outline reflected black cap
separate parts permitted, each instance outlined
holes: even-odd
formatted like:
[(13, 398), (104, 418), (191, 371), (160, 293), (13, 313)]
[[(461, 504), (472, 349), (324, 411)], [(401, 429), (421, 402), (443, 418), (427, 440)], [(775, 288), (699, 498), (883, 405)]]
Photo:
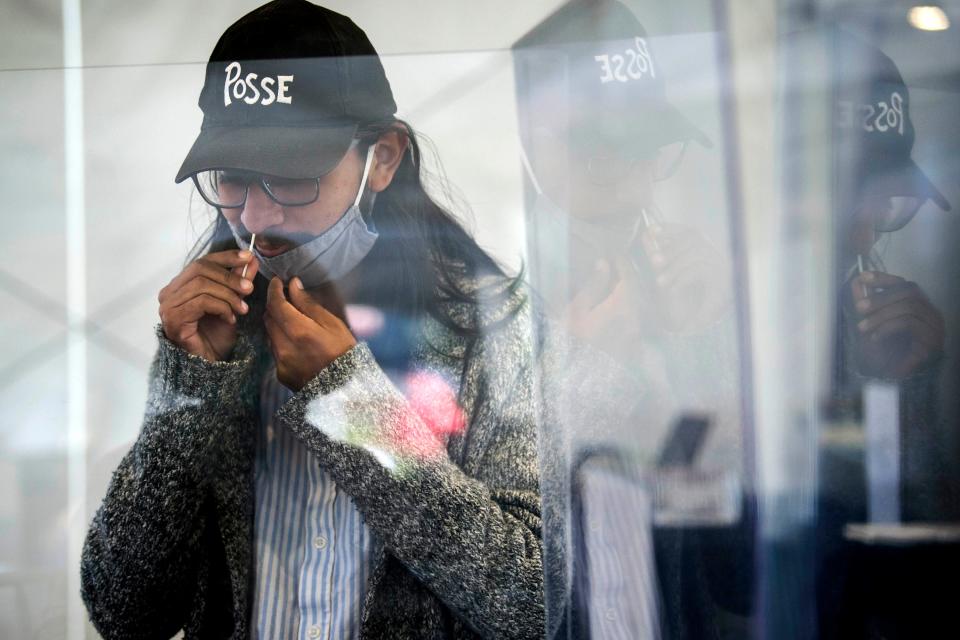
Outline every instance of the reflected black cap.
[(234, 168), (291, 178), (319, 177), (333, 169), (345, 155), (360, 123), (389, 119), (396, 113), (396, 105), (378, 54), (364, 32), (350, 18), (302, 0), (275, 0), (245, 15), (227, 29), (216, 44), (206, 68), (206, 78), (198, 103), (204, 114), (201, 131), (175, 177), (178, 183), (201, 169)]
[(866, 197), (912, 196), (932, 199), (944, 211), (950, 210), (950, 204), (910, 156), (915, 140), (915, 131), (910, 115), (910, 97), (908, 89), (895, 63), (878, 48), (841, 29), (833, 29), (828, 33), (832, 40), (832, 56), (834, 67), (835, 124), (841, 149), (841, 169), (851, 171), (857, 193)]
[[(695, 140), (706, 146), (712, 146), (709, 138), (666, 99), (664, 75), (644, 27), (626, 6), (615, 0), (584, 1), (573, 0), (562, 6), (515, 43), (513, 49), (521, 110), (526, 97), (536, 102), (537, 87), (553, 83), (567, 86), (561, 104), (551, 103), (549, 108), (566, 112), (569, 132), (573, 140), (580, 136), (628, 146), (634, 151), (639, 147), (652, 150), (673, 142)], [(541, 118), (531, 113), (527, 120), (536, 121)]]

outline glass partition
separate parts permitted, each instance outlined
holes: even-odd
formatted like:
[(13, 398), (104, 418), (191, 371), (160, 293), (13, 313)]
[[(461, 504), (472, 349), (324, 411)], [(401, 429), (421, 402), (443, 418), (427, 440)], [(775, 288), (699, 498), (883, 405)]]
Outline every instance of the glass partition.
[(511, 2), (327, 2), (336, 18), (298, 0), (272, 3), (290, 31), (278, 37), (268, 18), (234, 40), (220, 36), (261, 2), (113, 6), (68, 1), (7, 3), (0, 26), (5, 260), (0, 271), (0, 637), (194, 637), (905, 638), (942, 636), (950, 628), (951, 590), (934, 586), (957, 565), (960, 531), (957, 209), (960, 197), (957, 3), (781, 2), (586, 0)]

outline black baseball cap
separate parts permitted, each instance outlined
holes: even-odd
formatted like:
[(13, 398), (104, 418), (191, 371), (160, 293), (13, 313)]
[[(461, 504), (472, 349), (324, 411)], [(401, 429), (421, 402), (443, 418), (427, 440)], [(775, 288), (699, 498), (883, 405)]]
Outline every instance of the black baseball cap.
[[(615, 0), (584, 1), (570, 0), (512, 45), (521, 112), (526, 108), (525, 99), (536, 93), (538, 86), (562, 83), (566, 89), (554, 93), (564, 104), (550, 104), (549, 109), (565, 111), (570, 140), (576, 144), (576, 138), (590, 139), (628, 148), (632, 152), (642, 149), (654, 150), (670, 143), (693, 140), (707, 147), (712, 146), (711, 140), (667, 99), (664, 73), (645, 29), (629, 8)], [(525, 119), (522, 113), (520, 118), (536, 123), (543, 114), (529, 113)]]
[(838, 28), (828, 31), (834, 68), (835, 124), (837, 131), (836, 139), (842, 147), (841, 172), (846, 173), (858, 197), (910, 196), (933, 200), (944, 212), (951, 209), (949, 202), (911, 157), (915, 139), (915, 129), (910, 114), (910, 94), (901, 74), (892, 59), (875, 46), (844, 30)]
[(320, 177), (334, 168), (347, 152), (360, 124), (393, 118), (397, 108), (377, 52), (362, 29), (345, 16), (302, 0), (275, 0), (243, 16), (223, 33), (211, 54), (198, 104), (204, 115), (200, 133), (175, 176), (178, 183), (198, 171), (221, 168), (241, 169), (288, 178)]

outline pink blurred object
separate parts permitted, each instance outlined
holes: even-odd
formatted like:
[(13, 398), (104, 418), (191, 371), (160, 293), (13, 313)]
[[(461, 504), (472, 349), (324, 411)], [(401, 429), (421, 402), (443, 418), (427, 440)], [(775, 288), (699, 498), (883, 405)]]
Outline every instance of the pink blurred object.
[(462, 432), (465, 427), (465, 417), (457, 402), (456, 394), (444, 378), (437, 374), (426, 371), (417, 371), (407, 375), (405, 381), (407, 399), (411, 405), (431, 431), (438, 436), (447, 436)]
[(345, 309), (346, 318), (351, 331), (359, 338), (364, 339), (378, 334), (383, 330), (385, 323), (384, 314), (373, 306), (348, 304)]
[(465, 427), (465, 416), (457, 401), (456, 394), (442, 376), (426, 371), (409, 372), (404, 378), (405, 395), (409, 404), (419, 419), (406, 415), (396, 434), (397, 440), (394, 444), (402, 454), (411, 455), (424, 459), (444, 455), (448, 436), (463, 431)]

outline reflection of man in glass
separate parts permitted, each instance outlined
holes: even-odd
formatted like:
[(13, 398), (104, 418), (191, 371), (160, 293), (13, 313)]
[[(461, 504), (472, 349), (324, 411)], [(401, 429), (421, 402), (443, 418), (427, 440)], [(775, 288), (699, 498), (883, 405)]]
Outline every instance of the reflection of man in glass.
[[(529, 196), (528, 234), (532, 279), (547, 305), (573, 334), (613, 357), (577, 376), (577, 389), (600, 387), (597, 394), (577, 395), (577, 406), (563, 417), (569, 468), (571, 514), (564, 514), (573, 541), (565, 551), (574, 577), (569, 617), (574, 638), (588, 629), (593, 637), (715, 637), (716, 625), (704, 575), (707, 568), (690, 536), (679, 529), (655, 537), (656, 561), (644, 541), (652, 537), (648, 487), (628, 472), (639, 456), (646, 462), (661, 443), (674, 414), (698, 409), (717, 414), (732, 395), (722, 374), (737, 370), (720, 354), (733, 335), (731, 326), (720, 321), (729, 302), (730, 279), (719, 253), (692, 224), (669, 224), (656, 205), (656, 184), (674, 174), (691, 143), (709, 146), (711, 142), (666, 99), (665, 74), (650, 38), (635, 16), (621, 2), (575, 0), (563, 6), (514, 44), (521, 142)], [(637, 409), (608, 422), (589, 412), (586, 423), (576, 423), (577, 410), (592, 402)], [(559, 535), (545, 506), (546, 546)], [(618, 513), (618, 522), (602, 519), (605, 513)], [(684, 220), (683, 211), (670, 211), (671, 216)], [(554, 431), (542, 437), (561, 440)]]
[[(861, 443), (853, 453), (847, 444), (827, 438), (820, 462), (818, 518), (818, 602), (822, 637), (850, 637), (862, 623), (852, 602), (863, 595), (855, 585), (864, 579), (854, 548), (844, 537), (844, 527), (850, 523), (931, 520), (940, 517), (942, 466), (937, 444), (940, 426), (937, 393), (945, 337), (944, 319), (918, 284), (887, 272), (876, 246), (882, 236), (904, 228), (930, 199), (943, 211), (951, 206), (910, 157), (915, 138), (908, 89), (894, 62), (877, 48), (843, 31), (830, 31), (834, 79), (835, 161), (835, 233), (838, 300), (835, 354), (833, 365), (833, 421), (864, 421)], [(872, 417), (876, 412), (864, 400), (870, 387), (885, 394), (894, 409), (886, 432), (888, 421)], [(889, 469), (880, 470), (870, 460), (887, 451), (895, 451)]]
[(849, 36), (838, 38), (838, 60), (842, 61), (841, 81), (837, 89), (837, 118), (843, 147), (838, 154), (841, 165), (839, 190), (842, 210), (838, 212), (838, 259), (845, 284), (842, 297), (844, 350), (860, 375), (900, 381), (930, 368), (944, 352), (944, 319), (917, 284), (886, 272), (875, 246), (883, 234), (901, 230), (929, 199), (946, 211), (951, 206), (910, 157), (915, 135), (909, 112), (909, 92), (891, 58)]
[(699, 232), (689, 227), (665, 223), (654, 200), (655, 184), (675, 172), (690, 142), (710, 145), (709, 140), (666, 99), (664, 74), (643, 27), (626, 7), (617, 2), (570, 2), (515, 44), (522, 139), (527, 174), (533, 193), (534, 275), (549, 305), (566, 316), (570, 330), (612, 354), (633, 363), (625, 352), (639, 346), (641, 336), (695, 331), (714, 321), (727, 299), (728, 281), (717, 273), (718, 252)]
[(908, 224), (929, 199), (946, 211), (950, 205), (910, 157), (915, 137), (908, 89), (893, 61), (876, 48), (847, 33), (837, 30), (834, 35), (836, 132), (836, 264), (839, 289), (834, 386), (835, 406), (842, 412), (861, 407), (864, 387), (873, 380), (894, 384), (899, 414), (899, 473), (904, 478), (895, 502), (903, 501), (902, 519), (932, 518), (938, 510), (937, 463), (939, 409), (937, 395), (945, 338), (944, 318), (917, 283), (887, 272), (876, 246), (882, 235), (896, 231)]

